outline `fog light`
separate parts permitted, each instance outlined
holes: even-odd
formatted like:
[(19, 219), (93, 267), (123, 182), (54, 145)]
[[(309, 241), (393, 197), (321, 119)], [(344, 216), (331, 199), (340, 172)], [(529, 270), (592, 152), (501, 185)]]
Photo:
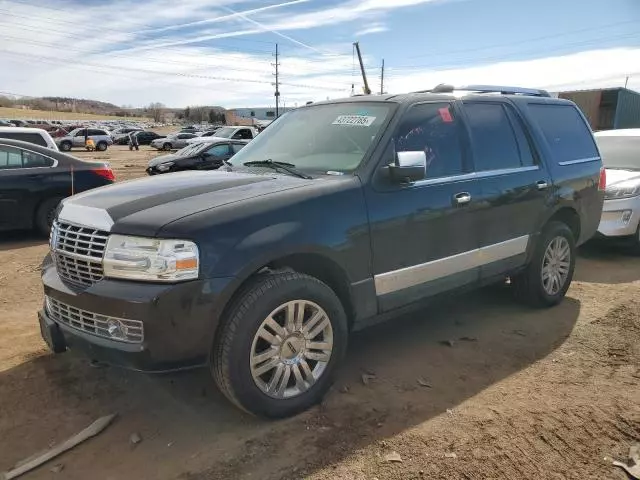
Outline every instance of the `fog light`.
[(112, 338), (120, 340), (126, 339), (127, 331), (126, 326), (116, 319), (109, 319), (107, 323), (107, 331)]
[(624, 210), (622, 213), (622, 221), (624, 224), (628, 224), (630, 222), (632, 214), (632, 210)]

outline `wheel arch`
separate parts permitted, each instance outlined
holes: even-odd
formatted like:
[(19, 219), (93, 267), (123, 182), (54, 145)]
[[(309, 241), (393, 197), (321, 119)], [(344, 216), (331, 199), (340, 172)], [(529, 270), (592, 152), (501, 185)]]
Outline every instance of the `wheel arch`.
[(580, 217), (577, 211), (573, 207), (564, 206), (555, 211), (549, 218), (545, 223), (545, 225), (551, 222), (555, 221), (559, 221), (566, 224), (571, 230), (574, 236), (576, 243), (579, 241), (581, 232), (581, 222)]
[(312, 276), (323, 282), (332, 289), (340, 301), (346, 313), (349, 328), (352, 328), (355, 312), (351, 289), (348, 277), (344, 269), (334, 260), (327, 255), (317, 252), (304, 251), (278, 256), (248, 267), (230, 284), (220, 298), (220, 309), (214, 313), (216, 324), (212, 333), (211, 344), (215, 341), (224, 324), (224, 320), (235, 306), (241, 296), (256, 278), (271, 272), (291, 270)]

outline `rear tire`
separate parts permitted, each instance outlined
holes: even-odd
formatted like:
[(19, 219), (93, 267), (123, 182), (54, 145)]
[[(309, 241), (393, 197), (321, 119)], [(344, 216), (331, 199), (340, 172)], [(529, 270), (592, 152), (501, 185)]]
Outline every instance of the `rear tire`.
[(71, 150), (72, 149), (72, 145), (71, 142), (62, 142), (60, 146), (60, 149), (63, 151), (67, 152)]
[(562, 301), (571, 283), (575, 267), (576, 257), (575, 239), (572, 231), (567, 225), (561, 222), (554, 221), (549, 223), (544, 229), (536, 246), (531, 261), (524, 271), (511, 279), (517, 299), (533, 307), (541, 308), (550, 307), (556, 305)]
[(59, 204), (63, 198), (61, 197), (53, 197), (42, 202), (36, 211), (34, 223), (37, 231), (44, 236), (48, 236), (50, 233), (52, 223), (55, 216), (55, 212)]
[(106, 142), (100, 142), (96, 145), (96, 149), (99, 151), (106, 151), (108, 147), (108, 146)]
[[(331, 385), (332, 377), (346, 350), (348, 335), (347, 320), (343, 307), (335, 293), (325, 284), (313, 277), (295, 272), (285, 272), (258, 276), (242, 290), (223, 319), (212, 352), (212, 372), (215, 382), (228, 399), (245, 411), (265, 417), (276, 418), (294, 415), (320, 402)], [(289, 324), (287, 318), (294, 319)]]

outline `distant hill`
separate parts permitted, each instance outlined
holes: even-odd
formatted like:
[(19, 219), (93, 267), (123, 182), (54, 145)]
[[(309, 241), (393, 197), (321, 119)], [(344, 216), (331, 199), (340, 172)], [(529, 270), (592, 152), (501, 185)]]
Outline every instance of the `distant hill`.
[(111, 103), (88, 99), (79, 99), (67, 97), (12, 97), (0, 96), (0, 107), (27, 110), (35, 110), (51, 112), (59, 112), (77, 114), (89, 114), (102, 116), (141, 117), (147, 117), (145, 109), (125, 108)]
[(158, 121), (164, 119), (169, 120), (175, 118), (181, 120), (198, 122), (203, 121), (224, 121), (225, 108), (217, 106), (195, 106), (183, 108), (167, 108), (159, 103), (153, 103), (143, 108), (136, 108), (116, 105), (111, 103), (88, 99), (82, 99), (67, 97), (16, 97), (0, 96), (0, 108), (11, 109), (12, 113), (5, 112), (2, 117), (21, 118), (44, 118), (49, 119), (80, 118), (84, 115), (126, 117), (154, 118)]

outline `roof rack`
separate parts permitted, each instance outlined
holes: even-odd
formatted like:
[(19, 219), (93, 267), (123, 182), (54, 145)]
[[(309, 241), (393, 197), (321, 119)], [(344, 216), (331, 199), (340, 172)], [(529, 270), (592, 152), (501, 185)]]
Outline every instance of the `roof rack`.
[(458, 87), (447, 84), (440, 84), (433, 88), (433, 89), (420, 91), (414, 93), (452, 93), (455, 91), (469, 91), (479, 93), (498, 93), (508, 95), (520, 95), (544, 97), (550, 97), (550, 94), (546, 90), (526, 88), (505, 86), (481, 85), (470, 85)]

